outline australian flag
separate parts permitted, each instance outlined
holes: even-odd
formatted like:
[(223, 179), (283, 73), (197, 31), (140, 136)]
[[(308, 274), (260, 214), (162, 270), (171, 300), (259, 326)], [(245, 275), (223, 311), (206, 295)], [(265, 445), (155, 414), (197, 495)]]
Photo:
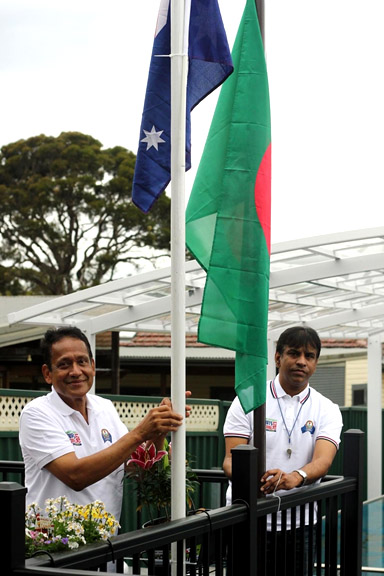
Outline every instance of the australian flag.
[[(133, 202), (144, 212), (148, 212), (155, 201), (170, 182), (171, 145), (170, 58), (170, 0), (161, 0), (150, 67), (141, 126), (139, 145), (136, 162), (132, 193)], [(200, 101), (221, 84), (233, 71), (232, 60), (217, 0), (191, 0), (189, 27), (189, 42), (188, 51), (189, 63), (187, 85), (186, 120), (186, 170), (191, 168), (191, 131), (190, 112)]]

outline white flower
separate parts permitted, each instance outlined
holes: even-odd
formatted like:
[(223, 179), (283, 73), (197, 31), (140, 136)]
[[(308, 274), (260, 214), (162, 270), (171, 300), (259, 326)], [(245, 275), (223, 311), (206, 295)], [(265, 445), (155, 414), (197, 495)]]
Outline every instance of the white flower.
[(82, 525), (78, 522), (70, 522), (68, 525), (68, 530), (71, 532), (73, 532), (77, 535), (75, 536), (80, 536), (84, 533), (84, 529)]
[[(119, 524), (112, 515), (107, 512), (103, 503), (99, 500), (86, 505), (71, 504), (64, 495), (55, 499), (50, 498), (45, 501), (45, 512), (43, 512), (37, 503), (33, 503), (27, 507), (25, 519), (26, 541), (29, 554), (33, 553), (34, 549), (60, 549), (63, 545), (71, 549), (76, 549), (81, 545), (86, 544), (87, 529), (83, 528), (89, 521), (97, 529), (99, 536), (92, 534), (92, 540), (105, 540), (114, 533)], [(47, 534), (39, 531), (42, 526), (48, 530)]]

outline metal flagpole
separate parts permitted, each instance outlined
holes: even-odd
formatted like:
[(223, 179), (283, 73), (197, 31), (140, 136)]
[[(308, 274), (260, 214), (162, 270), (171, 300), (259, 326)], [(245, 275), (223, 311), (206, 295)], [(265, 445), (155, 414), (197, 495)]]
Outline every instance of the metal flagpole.
[(265, 0), (255, 0), (256, 4), (256, 8), (258, 17), (260, 30), (263, 43), (265, 49)]
[[(188, 47), (185, 41), (188, 37), (189, 25), (190, 0), (171, 0), (171, 397), (174, 410), (179, 413), (185, 415), (185, 382), (186, 378), (185, 373), (185, 151), (186, 129), (186, 92), (188, 65)], [(172, 461), (171, 514), (173, 520), (185, 517), (185, 494), (186, 474), (185, 469), (186, 445), (185, 422), (176, 433), (172, 433)], [(172, 545), (172, 576), (176, 575), (176, 560), (177, 554), (176, 545)], [(183, 573), (185, 573), (185, 561), (183, 561)]]
[[(266, 469), (266, 448), (265, 429), (266, 407), (264, 402), (264, 404), (255, 409), (253, 417), (254, 419), (254, 446), (258, 448), (258, 464), (259, 476), (261, 479), (261, 476)], [(255, 0), (261, 35), (265, 51), (264, 14), (264, 0)], [(263, 496), (263, 494), (260, 490), (261, 484), (259, 480), (258, 493), (259, 497)]]

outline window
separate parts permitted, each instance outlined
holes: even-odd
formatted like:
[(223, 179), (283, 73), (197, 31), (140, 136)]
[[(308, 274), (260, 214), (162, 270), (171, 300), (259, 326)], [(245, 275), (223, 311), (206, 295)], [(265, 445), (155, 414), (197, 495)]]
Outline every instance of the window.
[(352, 406), (366, 406), (367, 404), (367, 384), (358, 384), (356, 385), (352, 385)]
[(340, 406), (344, 406), (345, 402), (345, 365), (339, 366), (335, 365), (329, 366), (319, 365), (316, 371), (312, 376), (310, 380), (310, 385), (322, 394)]

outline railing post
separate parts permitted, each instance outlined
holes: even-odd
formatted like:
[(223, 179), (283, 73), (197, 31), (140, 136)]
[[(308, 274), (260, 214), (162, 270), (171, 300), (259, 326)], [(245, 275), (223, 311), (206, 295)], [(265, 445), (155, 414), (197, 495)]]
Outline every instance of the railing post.
[(258, 484), (258, 473), (257, 466), (258, 450), (254, 447), (250, 445), (239, 445), (232, 450), (232, 504), (241, 501), (246, 502), (249, 508), (249, 514), (248, 523), (237, 526), (234, 532), (234, 551), (235, 559), (233, 572), (233, 576), (256, 576), (257, 552), (257, 506)]
[(28, 489), (15, 482), (0, 482), (0, 509), (2, 513), (2, 521), (0, 524), (0, 539), (2, 548), (5, 552), (2, 556), (2, 566), (1, 571), (4, 576), (11, 575), (13, 568), (25, 566), (25, 495)]
[(2, 549), (5, 553), (2, 555), (1, 574), (11, 574), (13, 569), (25, 565), (25, 495), (28, 490), (16, 482), (0, 482), (0, 508), (3, 520), (0, 524), (0, 540)]
[(362, 514), (363, 492), (364, 464), (364, 433), (360, 430), (350, 429), (344, 433), (344, 451), (343, 472), (345, 477), (352, 477), (356, 478), (357, 484), (356, 492), (347, 493), (343, 498), (341, 520), (342, 524), (341, 529), (341, 572), (342, 576), (360, 576), (362, 563)]

